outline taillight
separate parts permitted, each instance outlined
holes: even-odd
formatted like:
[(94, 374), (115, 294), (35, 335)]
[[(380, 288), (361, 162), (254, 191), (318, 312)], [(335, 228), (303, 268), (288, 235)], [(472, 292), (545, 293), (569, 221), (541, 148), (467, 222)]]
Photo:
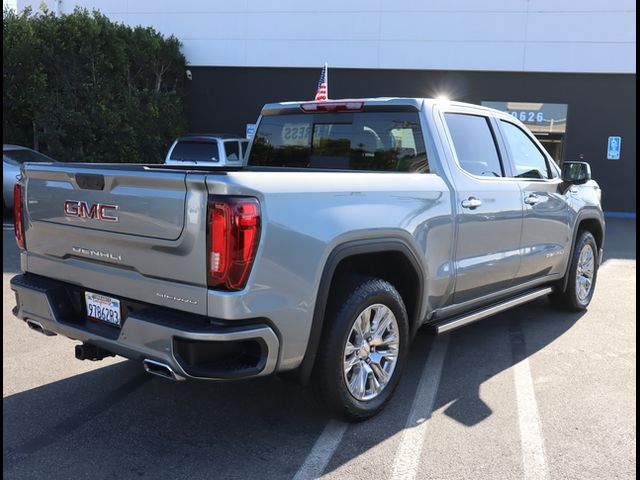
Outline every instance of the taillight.
[(14, 185), (13, 198), (14, 203), (13, 208), (14, 231), (16, 242), (19, 248), (24, 249), (25, 247), (23, 216), (23, 205), (22, 184), (18, 182)]
[(313, 102), (300, 104), (300, 107), (304, 112), (309, 113), (323, 111), (333, 112), (338, 111), (357, 111), (362, 110), (364, 104), (360, 101), (354, 101), (332, 102), (323, 101), (321, 102)]
[(256, 253), (260, 232), (260, 209), (257, 199), (244, 197), (213, 197), (209, 204), (209, 239), (208, 286), (215, 289), (236, 290), (242, 289), (245, 285)]

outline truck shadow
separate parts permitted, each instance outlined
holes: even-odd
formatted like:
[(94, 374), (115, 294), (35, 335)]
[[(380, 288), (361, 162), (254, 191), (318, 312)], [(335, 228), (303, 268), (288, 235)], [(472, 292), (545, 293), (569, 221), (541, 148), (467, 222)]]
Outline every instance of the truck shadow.
[[(4, 473), (6, 478), (67, 478), (91, 476), (95, 478), (291, 478), (305, 459), (329, 418), (317, 401), (312, 389), (269, 378), (235, 383), (173, 382), (146, 376), (137, 362), (126, 361), (3, 398)], [(482, 384), (548, 345), (571, 328), (581, 315), (554, 311), (543, 299), (451, 333), (434, 408), (470, 429), (495, 413), (480, 397)], [(416, 338), (409, 365), (394, 398), (383, 413), (370, 421), (350, 426), (325, 472), (338, 468), (408, 427), (406, 423), (425, 361), (434, 337), (422, 330)]]
[[(547, 299), (543, 298), (452, 332), (449, 337), (446, 355), (432, 412), (438, 411), (467, 428), (474, 428), (496, 413), (482, 398), (480, 393), (483, 385), (556, 340), (569, 330), (584, 313), (570, 313), (553, 310)], [(418, 426), (406, 424), (427, 355), (434, 341), (442, 341), (421, 330), (417, 336), (412, 353), (413, 358), (393, 401), (382, 414), (366, 423), (351, 426), (342, 443), (353, 447), (353, 451), (341, 448), (331, 461), (328, 469), (333, 470), (363, 452), (369, 450), (403, 429)], [(504, 417), (517, 411), (513, 380), (503, 379), (510, 384), (505, 389), (506, 398), (498, 407), (511, 410), (498, 412)], [(508, 438), (517, 438), (517, 424), (513, 424), (516, 433)], [(430, 421), (428, 416), (421, 420)]]

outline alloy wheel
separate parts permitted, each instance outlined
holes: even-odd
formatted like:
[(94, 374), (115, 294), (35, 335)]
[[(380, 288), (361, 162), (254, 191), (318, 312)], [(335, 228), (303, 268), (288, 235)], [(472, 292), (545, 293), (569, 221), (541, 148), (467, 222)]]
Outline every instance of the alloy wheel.
[(398, 322), (392, 310), (383, 304), (375, 304), (368, 307), (357, 316), (353, 324), (345, 345), (344, 354), (344, 378), (348, 390), (353, 397), (361, 401), (372, 400), (382, 392), (389, 382), (397, 365), (400, 342)]

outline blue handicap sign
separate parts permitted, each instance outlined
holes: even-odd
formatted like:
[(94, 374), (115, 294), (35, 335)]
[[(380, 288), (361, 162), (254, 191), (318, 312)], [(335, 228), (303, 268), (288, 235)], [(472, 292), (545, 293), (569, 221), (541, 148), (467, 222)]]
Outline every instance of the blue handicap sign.
[(607, 159), (612, 160), (616, 160), (620, 159), (621, 145), (621, 136), (609, 136), (608, 139), (607, 155)]
[(252, 139), (255, 133), (256, 128), (256, 124), (246, 124), (246, 138), (248, 139)]

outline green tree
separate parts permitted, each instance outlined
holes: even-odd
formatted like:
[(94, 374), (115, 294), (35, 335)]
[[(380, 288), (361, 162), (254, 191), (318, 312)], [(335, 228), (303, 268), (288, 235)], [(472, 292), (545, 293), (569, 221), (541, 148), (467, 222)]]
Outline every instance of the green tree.
[(181, 52), (179, 41), (173, 36), (166, 38), (151, 28), (131, 27), (112, 22), (105, 16), (96, 11), (90, 14), (85, 9), (76, 9), (72, 14), (56, 16), (46, 10), (36, 13), (26, 10), (19, 14), (9, 10), (3, 11), (3, 142), (31, 146), (61, 161), (160, 163), (171, 140), (185, 131), (184, 95), (185, 59)]

